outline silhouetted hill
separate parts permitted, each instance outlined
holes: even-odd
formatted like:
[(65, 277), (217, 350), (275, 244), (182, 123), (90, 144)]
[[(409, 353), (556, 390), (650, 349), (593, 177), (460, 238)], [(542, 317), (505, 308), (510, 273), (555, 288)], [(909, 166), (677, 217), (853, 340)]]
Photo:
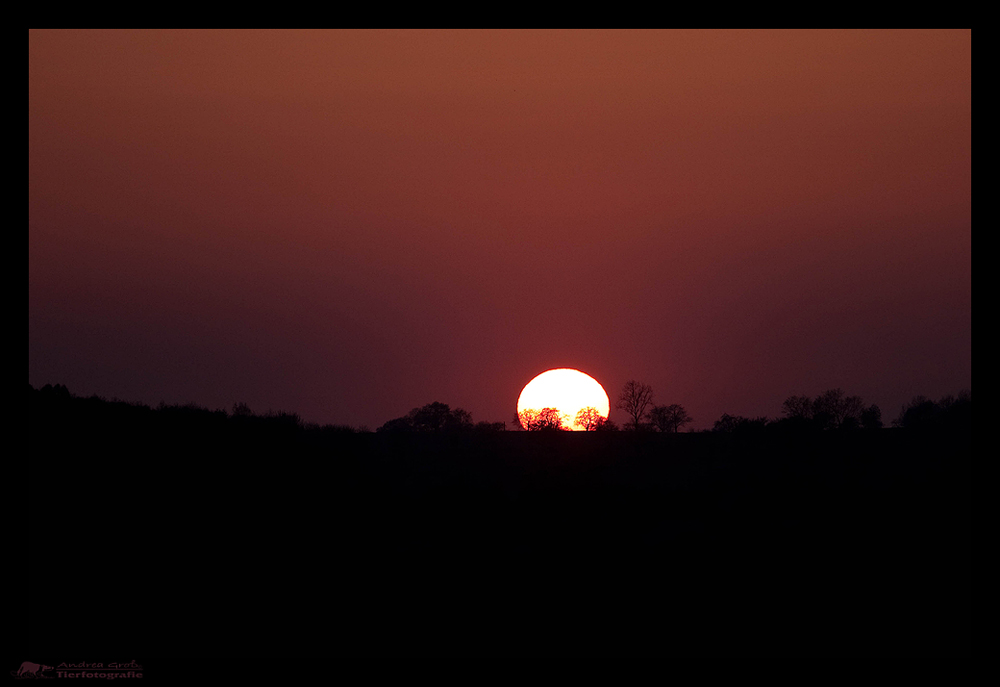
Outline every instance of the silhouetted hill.
[(30, 649), (48, 654), (93, 652), (173, 656), (354, 655), (968, 655), (970, 643), (970, 429), (733, 433), (360, 433), (304, 426), (295, 416), (242, 417), (190, 407), (158, 408), (77, 398), (51, 390), (29, 390), (29, 473)]

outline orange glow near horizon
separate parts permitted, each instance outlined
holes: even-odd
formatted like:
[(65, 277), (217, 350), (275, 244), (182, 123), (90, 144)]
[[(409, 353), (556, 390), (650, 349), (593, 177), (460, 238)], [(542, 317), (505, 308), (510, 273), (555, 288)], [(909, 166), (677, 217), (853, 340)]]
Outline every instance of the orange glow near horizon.
[(585, 428), (575, 423), (576, 414), (584, 408), (594, 407), (604, 419), (609, 416), (610, 408), (609, 398), (601, 384), (588, 375), (575, 369), (561, 368), (546, 371), (532, 379), (522, 390), (517, 403), (517, 411), (519, 415), (526, 410), (541, 410), (545, 408), (556, 408), (562, 417), (563, 428), (581, 431)]

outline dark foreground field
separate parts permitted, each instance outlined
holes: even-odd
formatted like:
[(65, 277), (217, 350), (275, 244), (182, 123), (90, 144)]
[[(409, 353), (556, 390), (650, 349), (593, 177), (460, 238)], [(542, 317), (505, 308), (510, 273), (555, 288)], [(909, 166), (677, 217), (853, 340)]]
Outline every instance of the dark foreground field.
[(29, 648), (33, 655), (200, 656), (599, 655), (716, 656), (966, 655), (970, 654), (970, 431), (924, 433), (906, 430), (767, 436), (508, 433), (430, 436), (304, 432), (243, 433), (221, 423), (216, 427), (133, 423), (35, 413), (31, 419), (29, 463)]

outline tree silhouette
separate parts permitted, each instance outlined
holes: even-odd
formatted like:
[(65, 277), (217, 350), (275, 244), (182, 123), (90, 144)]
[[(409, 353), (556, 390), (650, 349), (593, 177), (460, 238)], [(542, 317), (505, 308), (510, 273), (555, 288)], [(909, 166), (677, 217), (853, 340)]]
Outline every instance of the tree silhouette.
[(450, 432), (467, 430), (473, 427), (471, 414), (460, 408), (453, 410), (445, 403), (435, 402), (412, 410), (406, 416), (388, 421), (377, 430), (381, 432), (396, 432), (400, 431), (421, 432)]
[(585, 431), (596, 431), (605, 420), (605, 419), (597, 409), (593, 407), (585, 407), (578, 412), (575, 418), (575, 425), (583, 427)]
[(902, 408), (899, 416), (891, 423), (895, 426), (909, 428), (953, 427), (951, 428), (967, 427), (971, 428), (971, 391), (965, 389), (956, 397), (948, 395), (937, 402), (923, 396), (916, 396), (907, 405)]
[(528, 431), (552, 431), (563, 430), (563, 421), (564, 417), (556, 408), (545, 408), (541, 409), (524, 409), (518, 413), (518, 418), (519, 422), (524, 429)]
[(877, 405), (873, 404), (862, 412), (860, 422), (863, 429), (880, 429), (883, 427), (883, 423), (880, 409)]
[(933, 400), (921, 395), (913, 397), (909, 403), (901, 409), (901, 414), (892, 422), (896, 427), (926, 427), (934, 424), (940, 412), (940, 407)]
[(409, 418), (405, 416), (387, 421), (376, 430), (378, 432), (412, 432), (413, 428)]
[(691, 422), (692, 418), (687, 413), (685, 409), (679, 404), (672, 404), (668, 406), (653, 406), (648, 413), (651, 422), (659, 431), (675, 433), (679, 431), (682, 426)]
[(645, 417), (647, 408), (651, 405), (653, 397), (652, 388), (648, 385), (640, 383), (634, 380), (630, 380), (623, 387), (615, 407), (622, 410), (632, 418), (631, 427), (637, 431), (641, 426), (641, 421)]
[(609, 418), (604, 418), (602, 417), (593, 431), (603, 432), (608, 431), (618, 431), (619, 429), (616, 423)]
[(737, 433), (744, 434), (750, 432), (757, 432), (764, 429), (767, 425), (768, 421), (766, 417), (749, 418), (742, 416), (734, 416), (727, 414), (723, 414), (720, 419), (715, 422), (712, 431), (723, 433)]
[(843, 391), (838, 388), (829, 390), (813, 401), (813, 419), (824, 429), (835, 429), (846, 428), (859, 425), (861, 416), (864, 409), (862, 398), (855, 396), (845, 396)]
[(235, 417), (252, 417), (254, 414), (249, 405), (244, 402), (235, 402), (231, 413)]
[(791, 396), (784, 401), (782, 406), (783, 414), (790, 419), (811, 419), (813, 415), (813, 408), (812, 399), (807, 396)]
[(788, 420), (822, 429), (851, 429), (863, 426), (868, 427), (881, 426), (881, 413), (876, 406), (865, 407), (860, 396), (846, 396), (840, 388), (828, 390), (814, 400), (806, 396), (791, 396), (782, 403), (782, 411)]
[(713, 431), (715, 432), (730, 433), (736, 430), (741, 421), (745, 421), (746, 418), (736, 416), (732, 416), (728, 414), (724, 414), (713, 424)]
[(472, 426), (471, 416), (468, 412), (461, 409), (451, 410), (447, 404), (435, 402), (414, 410), (409, 414), (414, 430), (436, 432), (468, 428)]

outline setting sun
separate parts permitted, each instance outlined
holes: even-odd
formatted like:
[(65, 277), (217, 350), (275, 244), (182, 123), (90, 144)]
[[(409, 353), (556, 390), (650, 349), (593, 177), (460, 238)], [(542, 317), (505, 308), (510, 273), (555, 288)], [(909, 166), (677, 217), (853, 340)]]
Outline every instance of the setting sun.
[(523, 389), (518, 399), (517, 408), (518, 415), (524, 425), (525, 413), (537, 413), (545, 409), (557, 409), (562, 428), (580, 431), (586, 428), (577, 419), (579, 412), (592, 407), (600, 417), (607, 420), (610, 410), (609, 397), (599, 382), (588, 375), (575, 369), (560, 368), (546, 371), (532, 379)]

